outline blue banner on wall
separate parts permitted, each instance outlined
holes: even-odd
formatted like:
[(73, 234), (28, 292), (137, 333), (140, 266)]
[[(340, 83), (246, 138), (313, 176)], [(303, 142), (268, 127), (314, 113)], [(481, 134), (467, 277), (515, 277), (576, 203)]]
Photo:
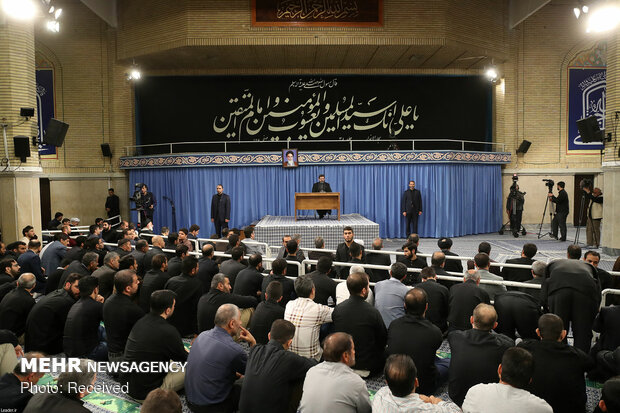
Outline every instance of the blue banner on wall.
[(57, 154), (55, 146), (42, 143), (44, 132), (51, 118), (55, 117), (54, 84), (54, 73), (53, 69), (38, 69), (36, 72), (37, 110), (39, 154), (42, 159), (57, 159)]
[(568, 142), (567, 151), (596, 151), (603, 150), (604, 146), (601, 142), (583, 143), (576, 124), (577, 120), (592, 116), (596, 116), (598, 120), (600, 129), (605, 129), (606, 81), (606, 68), (568, 68)]

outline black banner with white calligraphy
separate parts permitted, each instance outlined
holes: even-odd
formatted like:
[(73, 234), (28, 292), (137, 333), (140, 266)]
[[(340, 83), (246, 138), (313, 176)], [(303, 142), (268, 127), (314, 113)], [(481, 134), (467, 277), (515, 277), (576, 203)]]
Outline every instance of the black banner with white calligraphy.
[[(246, 151), (281, 149), (283, 142), (290, 141), (290, 146), (302, 150), (346, 149), (350, 140), (368, 141), (364, 146), (356, 142), (355, 150), (396, 148), (409, 149), (406, 140), (427, 140), (429, 144), (421, 146), (416, 142), (416, 149), (461, 149), (453, 144), (437, 140), (466, 140), (490, 143), (492, 132), (492, 85), (481, 76), (221, 76), (145, 77), (135, 86), (137, 135), (139, 145), (175, 142), (228, 142), (227, 150)], [(174, 152), (205, 151), (222, 151), (223, 147), (199, 148), (195, 145), (175, 145)], [(163, 153), (170, 150), (162, 147), (145, 153)], [(322, 141), (340, 141), (347, 146)], [(469, 149), (484, 150), (484, 144)]]

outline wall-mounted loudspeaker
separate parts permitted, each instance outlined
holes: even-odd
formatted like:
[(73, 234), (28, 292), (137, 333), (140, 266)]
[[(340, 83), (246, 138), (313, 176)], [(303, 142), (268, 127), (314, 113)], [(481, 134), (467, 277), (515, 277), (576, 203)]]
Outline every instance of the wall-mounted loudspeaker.
[(43, 139), (43, 143), (52, 145), (58, 147), (62, 146), (69, 126), (68, 124), (53, 118), (50, 118), (49, 122), (45, 131)]
[(105, 157), (107, 157), (111, 158), (112, 156), (112, 154), (110, 146), (108, 143), (105, 143), (101, 144), (102, 155)]
[(26, 162), (26, 159), (31, 156), (30, 147), (30, 138), (26, 136), (16, 136), (12, 139), (14, 139), (14, 148), (16, 157), (20, 158), (21, 162)]
[(523, 140), (516, 152), (517, 154), (521, 153), (525, 154), (529, 150), (531, 143), (530, 141), (524, 140)]

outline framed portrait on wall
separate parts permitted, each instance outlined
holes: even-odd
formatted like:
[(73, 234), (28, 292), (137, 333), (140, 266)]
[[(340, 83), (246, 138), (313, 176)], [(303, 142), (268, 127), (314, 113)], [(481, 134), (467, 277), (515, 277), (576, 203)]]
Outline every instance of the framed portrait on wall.
[(284, 168), (293, 168), (298, 167), (298, 156), (297, 149), (282, 149), (282, 163)]

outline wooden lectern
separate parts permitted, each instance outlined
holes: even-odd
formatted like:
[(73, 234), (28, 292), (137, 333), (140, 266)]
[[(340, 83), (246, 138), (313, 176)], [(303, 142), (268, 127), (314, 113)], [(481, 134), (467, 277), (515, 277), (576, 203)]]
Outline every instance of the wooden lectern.
[(295, 193), (295, 220), (297, 220), (297, 210), (329, 210), (336, 209), (338, 212), (338, 220), (340, 220), (340, 193), (336, 192), (313, 192), (309, 193)]

